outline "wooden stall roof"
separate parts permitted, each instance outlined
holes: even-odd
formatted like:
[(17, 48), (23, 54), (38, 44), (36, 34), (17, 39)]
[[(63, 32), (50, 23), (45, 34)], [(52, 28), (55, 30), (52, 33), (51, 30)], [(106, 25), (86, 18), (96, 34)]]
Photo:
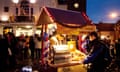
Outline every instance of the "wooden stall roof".
[(51, 23), (56, 22), (60, 24), (62, 24), (68, 26), (78, 27), (88, 24), (92, 24), (90, 20), (86, 14), (82, 12), (71, 11), (69, 10), (65, 10), (54, 8), (46, 7), (42, 7), (41, 10), (40, 15), (38, 20), (37, 25), (46, 24), (47, 24)]

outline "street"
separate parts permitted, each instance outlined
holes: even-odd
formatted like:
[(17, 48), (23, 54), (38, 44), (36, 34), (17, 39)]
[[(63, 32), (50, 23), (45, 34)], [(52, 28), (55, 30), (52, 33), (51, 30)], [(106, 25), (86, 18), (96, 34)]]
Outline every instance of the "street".
[(84, 65), (77, 65), (64, 67), (54, 68), (46, 65), (42, 65), (39, 61), (40, 60), (35, 60), (27, 59), (23, 60), (17, 61), (18, 62), (16, 66), (15, 67), (15, 68), (10, 69), (12, 68), (8, 68), (7, 72), (26, 72), (26, 70), (31, 70), (32, 68), (32, 71), (27, 71), (30, 72), (86, 72), (86, 69)]

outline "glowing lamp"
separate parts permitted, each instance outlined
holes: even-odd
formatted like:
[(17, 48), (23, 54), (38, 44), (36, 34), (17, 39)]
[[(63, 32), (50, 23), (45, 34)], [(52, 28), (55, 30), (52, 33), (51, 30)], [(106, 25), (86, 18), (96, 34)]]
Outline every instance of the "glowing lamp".
[(1, 15), (1, 20), (4, 21), (8, 21), (9, 19), (9, 17), (5, 15), (3, 15), (2, 17)]
[(118, 17), (118, 13), (114, 12), (113, 11), (110, 15), (110, 18), (114, 18)]
[(79, 4), (78, 3), (74, 3), (74, 7), (77, 8), (79, 7)]
[(12, 2), (17, 4), (19, 1), (20, 0), (12, 0)]
[(105, 39), (105, 36), (103, 35), (102, 34), (101, 39)]
[(36, 0), (30, 0), (30, 3), (36, 3)]
[(27, 27), (26, 25), (26, 28), (30, 28), (32, 27), (28, 25)]
[(76, 49), (76, 42), (74, 41), (68, 41), (68, 47), (70, 50), (71, 51), (75, 51)]

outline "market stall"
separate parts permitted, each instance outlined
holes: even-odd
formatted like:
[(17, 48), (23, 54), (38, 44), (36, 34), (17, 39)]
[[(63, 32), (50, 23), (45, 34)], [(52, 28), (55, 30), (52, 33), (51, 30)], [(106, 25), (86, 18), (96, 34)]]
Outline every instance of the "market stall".
[[(54, 8), (44, 7), (41, 10), (41, 11), (37, 25), (37, 26), (41, 25), (42, 33), (41, 35), (44, 37), (47, 37), (43, 35), (45, 34), (43, 33), (47, 33), (47, 35), (49, 38), (49, 47), (48, 47), (49, 49), (48, 56), (46, 60), (47, 60), (49, 65), (53, 67), (64, 67), (68, 66), (79, 65), (80, 60), (82, 60), (86, 57), (85, 53), (81, 52), (78, 47), (78, 42), (76, 42), (80, 39), (78, 39), (78, 35), (82, 35), (83, 33), (86, 34), (92, 31), (95, 31), (96, 28), (95, 27), (91, 22), (85, 13), (76, 12), (72, 11), (63, 10)], [(43, 49), (45, 48), (44, 43), (45, 41), (43, 40), (42, 45)], [(43, 52), (44, 55), (44, 49)], [(45, 56), (43, 55), (43, 57)]]

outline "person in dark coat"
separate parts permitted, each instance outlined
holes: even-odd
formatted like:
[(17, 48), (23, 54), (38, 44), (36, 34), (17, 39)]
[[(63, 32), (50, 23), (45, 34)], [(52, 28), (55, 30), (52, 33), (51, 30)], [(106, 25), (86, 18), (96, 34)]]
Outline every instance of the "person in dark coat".
[(104, 58), (105, 54), (105, 50), (102, 43), (101, 42), (98, 36), (97, 32), (91, 32), (89, 35), (90, 45), (89, 43), (90, 51), (88, 55), (84, 61), (82, 62), (85, 64), (91, 65), (90, 66), (87, 71), (88, 72), (104, 72), (105, 67), (104, 64), (105, 66)]
[(119, 40), (115, 43), (116, 55), (116, 60), (117, 64), (119, 67), (120, 69), (120, 38), (117, 39)]
[(8, 46), (9, 50), (10, 53), (11, 51), (11, 54), (9, 56), (9, 66), (10, 68), (14, 68), (17, 63), (16, 61), (16, 57), (15, 56), (17, 52), (16, 48), (17, 42), (17, 40), (15, 36), (12, 32), (8, 32), (8, 33), (4, 35), (5, 39), (7, 39), (8, 44), (9, 48)]
[(30, 39), (29, 43), (31, 52), (31, 58), (34, 59), (34, 56), (35, 44), (33, 36), (31, 36)]
[(6, 72), (7, 66), (8, 66), (7, 62), (8, 58), (8, 43), (6, 39), (5, 38), (1, 38), (0, 36), (0, 72)]
[(120, 59), (120, 37), (117, 42), (115, 44), (116, 54), (116, 58), (119, 59)]

